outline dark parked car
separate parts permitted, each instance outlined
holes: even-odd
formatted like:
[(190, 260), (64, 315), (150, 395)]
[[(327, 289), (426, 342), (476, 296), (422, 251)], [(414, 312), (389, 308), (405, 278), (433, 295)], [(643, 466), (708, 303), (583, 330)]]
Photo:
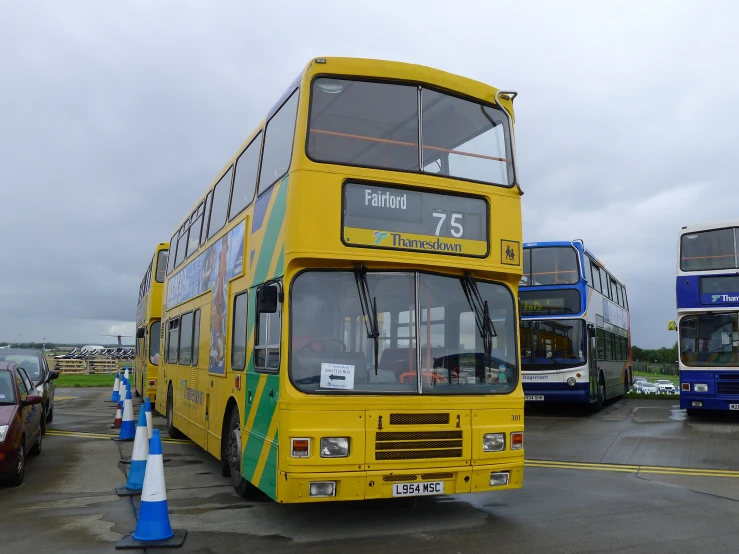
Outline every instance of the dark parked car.
[(41, 395), (44, 417), (42, 421), (42, 432), (45, 433), (46, 423), (50, 423), (53, 419), (54, 415), (55, 380), (59, 375), (57, 371), (49, 369), (46, 358), (40, 350), (28, 349), (7, 348), (0, 350), (0, 361), (15, 363), (25, 369), (33, 384), (36, 392), (31, 393)]
[(24, 479), (26, 467), (26, 454), (37, 455), (41, 452), (42, 440), (41, 423), (43, 418), (42, 397), (37, 395), (25, 370), (15, 363), (0, 362), (0, 479), (8, 480), (14, 486), (20, 485)]

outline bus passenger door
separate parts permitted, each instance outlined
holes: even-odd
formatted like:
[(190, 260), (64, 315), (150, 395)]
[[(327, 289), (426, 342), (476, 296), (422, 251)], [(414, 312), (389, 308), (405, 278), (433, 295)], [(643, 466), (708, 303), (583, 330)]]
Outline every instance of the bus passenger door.
[(598, 351), (597, 347), (596, 330), (593, 324), (587, 324), (588, 343), (589, 349), (588, 353), (589, 371), (589, 389), (591, 398), (597, 397), (598, 391), (598, 374), (597, 355)]

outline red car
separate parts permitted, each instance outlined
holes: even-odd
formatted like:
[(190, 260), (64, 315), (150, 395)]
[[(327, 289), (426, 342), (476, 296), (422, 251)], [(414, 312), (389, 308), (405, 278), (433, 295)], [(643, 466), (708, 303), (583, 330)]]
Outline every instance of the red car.
[(25, 370), (16, 363), (0, 362), (0, 478), (8, 481), (16, 487), (23, 482), (26, 466), (26, 454), (36, 455), (40, 454), (42, 441), (41, 422), (43, 412), (41, 395), (31, 394), (37, 392)]

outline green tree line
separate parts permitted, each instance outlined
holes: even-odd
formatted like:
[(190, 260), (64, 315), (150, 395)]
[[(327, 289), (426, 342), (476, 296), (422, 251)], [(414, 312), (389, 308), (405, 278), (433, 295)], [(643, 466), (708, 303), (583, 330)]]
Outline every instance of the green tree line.
[(676, 341), (673, 346), (670, 348), (663, 347), (659, 349), (643, 349), (636, 346), (632, 346), (632, 357), (633, 361), (638, 361), (662, 364), (675, 364), (678, 359), (678, 346)]

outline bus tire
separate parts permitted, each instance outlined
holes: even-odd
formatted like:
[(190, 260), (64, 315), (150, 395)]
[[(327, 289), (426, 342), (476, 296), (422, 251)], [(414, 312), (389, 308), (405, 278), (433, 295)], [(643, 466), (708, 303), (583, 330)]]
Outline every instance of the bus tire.
[(184, 435), (174, 426), (173, 419), (173, 394), (172, 385), (170, 381), (168, 388), (166, 410), (166, 424), (167, 432), (170, 438), (180, 438)]
[(241, 470), (241, 434), (239, 413), (238, 408), (234, 408), (231, 412), (230, 419), (226, 434), (222, 438), (222, 456), (224, 471), (230, 478), (235, 491), (239, 496), (246, 497), (254, 488), (248, 481), (242, 477)]

